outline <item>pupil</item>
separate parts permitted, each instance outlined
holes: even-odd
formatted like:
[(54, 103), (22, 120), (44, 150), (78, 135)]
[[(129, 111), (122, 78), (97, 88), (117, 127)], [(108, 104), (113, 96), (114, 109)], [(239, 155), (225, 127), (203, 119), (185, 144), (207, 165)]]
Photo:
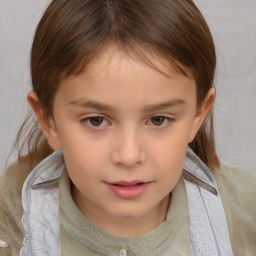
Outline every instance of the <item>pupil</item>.
[(152, 123), (159, 126), (159, 125), (163, 124), (164, 120), (164, 117), (160, 116), (157, 116), (152, 118)]
[(98, 126), (102, 124), (103, 120), (103, 118), (101, 117), (92, 117), (94, 118), (90, 118), (90, 123), (94, 126)]

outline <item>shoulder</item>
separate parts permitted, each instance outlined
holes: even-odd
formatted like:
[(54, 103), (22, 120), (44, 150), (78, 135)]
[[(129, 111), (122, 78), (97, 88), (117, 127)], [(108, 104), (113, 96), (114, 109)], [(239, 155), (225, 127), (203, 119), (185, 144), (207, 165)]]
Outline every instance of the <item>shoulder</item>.
[(23, 184), (30, 171), (28, 165), (22, 162), (15, 162), (2, 172), (0, 176), (0, 239), (8, 243), (10, 248), (8, 249), (0, 248), (1, 255), (9, 255), (4, 253), (9, 249), (13, 255), (18, 255), (19, 247), (22, 246), (23, 238), (24, 234), (22, 222), (23, 211), (22, 204), (22, 190)]
[(222, 163), (219, 170), (216, 170), (213, 174), (215, 178), (222, 197), (226, 196), (234, 198), (243, 198), (245, 199), (239, 203), (245, 204), (248, 201), (252, 200), (256, 200), (256, 175), (250, 172), (245, 169), (240, 167), (232, 166)]
[(15, 162), (5, 169), (3, 173), (1, 173), (0, 178), (0, 188), (1, 188), (0, 192), (1, 202), (5, 204), (5, 206), (10, 210), (17, 210), (19, 211), (14, 213), (21, 213), (20, 209), (21, 207), (22, 190), (23, 184), (27, 177), (30, 171), (29, 167), (26, 163), (22, 162)]
[(254, 182), (256, 179), (256, 174), (253, 173), (241, 167), (229, 165), (224, 163), (221, 163), (220, 168), (220, 174), (224, 177), (229, 177), (234, 181), (241, 181), (238, 183), (246, 181), (247, 182), (252, 179), (253, 179)]
[(256, 175), (242, 168), (228, 165), (221, 163), (220, 170), (216, 170), (213, 174), (216, 180), (226, 215), (232, 248), (235, 255), (243, 256), (244, 255), (253, 255), (256, 250)]

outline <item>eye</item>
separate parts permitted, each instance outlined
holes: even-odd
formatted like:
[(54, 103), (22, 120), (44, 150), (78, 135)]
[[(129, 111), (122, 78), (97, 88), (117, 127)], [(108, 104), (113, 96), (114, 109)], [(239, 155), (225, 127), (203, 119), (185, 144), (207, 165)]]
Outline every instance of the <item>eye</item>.
[(82, 120), (82, 123), (86, 123), (90, 126), (95, 127), (103, 127), (108, 125), (109, 123), (104, 117), (98, 116), (94, 116), (92, 117), (86, 118)]
[(149, 123), (150, 124), (156, 126), (167, 126), (171, 120), (171, 118), (164, 116), (154, 116), (150, 118)]

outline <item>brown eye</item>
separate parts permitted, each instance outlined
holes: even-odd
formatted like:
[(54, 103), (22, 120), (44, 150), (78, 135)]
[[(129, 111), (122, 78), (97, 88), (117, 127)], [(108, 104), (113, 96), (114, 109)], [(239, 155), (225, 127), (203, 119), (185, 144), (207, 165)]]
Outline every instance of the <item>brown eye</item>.
[(99, 116), (94, 117), (90, 118), (89, 119), (89, 123), (93, 126), (98, 126), (102, 125), (104, 118)]
[(163, 116), (155, 116), (151, 118), (152, 125), (153, 124), (157, 126), (160, 126), (161, 125), (165, 122), (167, 118)]

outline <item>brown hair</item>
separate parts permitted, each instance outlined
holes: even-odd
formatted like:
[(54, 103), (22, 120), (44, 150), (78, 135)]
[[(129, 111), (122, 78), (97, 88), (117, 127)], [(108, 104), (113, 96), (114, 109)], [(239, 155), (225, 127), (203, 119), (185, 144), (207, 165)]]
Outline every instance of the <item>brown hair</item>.
[[(216, 61), (215, 49), (211, 34), (203, 16), (191, 0), (64, 0), (53, 0), (47, 8), (38, 25), (31, 50), (31, 74), (33, 89), (37, 94), (41, 105), (51, 114), (53, 99), (58, 87), (61, 77), (78, 74), (82, 72), (108, 44), (115, 44), (118, 48), (138, 57), (155, 68), (148, 57), (148, 53), (152, 53), (168, 61), (171, 66), (175, 66), (180, 73), (187, 75), (183, 67), (189, 68), (196, 82), (197, 88), (197, 101), (198, 105), (203, 101), (208, 91), (213, 85)], [(17, 136), (16, 144), (19, 149), (19, 159), (35, 165), (52, 152), (36, 120), (28, 121), (35, 117), (29, 115), (23, 124)], [(213, 110), (211, 110), (194, 140), (190, 146), (208, 167), (215, 168), (219, 166), (219, 160), (216, 153), (215, 146), (213, 124)]]

